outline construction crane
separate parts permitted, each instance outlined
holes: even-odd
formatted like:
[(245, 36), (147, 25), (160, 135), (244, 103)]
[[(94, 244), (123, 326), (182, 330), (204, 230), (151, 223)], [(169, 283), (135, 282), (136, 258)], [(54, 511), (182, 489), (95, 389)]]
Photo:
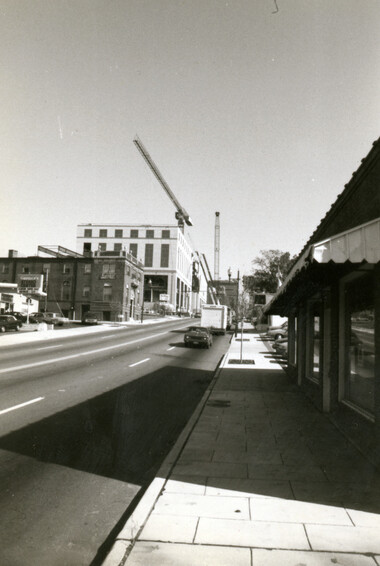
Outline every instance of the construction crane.
[(213, 285), (213, 282), (211, 274), (208, 263), (206, 257), (204, 253), (200, 254), (197, 252), (207, 284), (213, 304), (220, 304), (220, 303), (216, 290)]
[(215, 212), (215, 226), (214, 249), (214, 278), (217, 282), (219, 279), (219, 269), (220, 247), (220, 214), (219, 212)]
[(193, 226), (192, 220), (186, 210), (182, 207), (170, 188), (167, 183), (162, 176), (159, 170), (151, 157), (139, 138), (136, 136), (133, 141), (153, 173), (173, 203), (177, 210), (176, 211), (175, 216), (178, 222), (178, 225), (183, 231), (185, 223), (189, 226)]

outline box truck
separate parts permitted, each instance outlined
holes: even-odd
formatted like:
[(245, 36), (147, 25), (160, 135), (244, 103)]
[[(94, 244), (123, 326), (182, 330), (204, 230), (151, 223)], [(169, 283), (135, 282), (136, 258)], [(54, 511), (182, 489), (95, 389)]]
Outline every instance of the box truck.
[(202, 305), (201, 314), (201, 326), (208, 327), (212, 334), (225, 334), (230, 327), (230, 310), (228, 306), (222, 305)]

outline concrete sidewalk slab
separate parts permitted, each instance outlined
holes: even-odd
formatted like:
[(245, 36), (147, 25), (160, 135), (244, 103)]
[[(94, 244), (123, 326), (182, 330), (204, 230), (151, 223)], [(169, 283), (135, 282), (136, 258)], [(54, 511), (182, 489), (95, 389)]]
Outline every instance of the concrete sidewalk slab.
[[(258, 335), (249, 334), (249, 340), (240, 343), (235, 337), (209, 390), (205, 395), (175, 448), (155, 480), (161, 488), (153, 491), (149, 500), (141, 503), (145, 510), (130, 529), (127, 522), (104, 566), (171, 565), (178, 566), (240, 564), (250, 566), (294, 566), (301, 563), (310, 566), (325, 566), (335, 563), (344, 566), (380, 566), (375, 557), (380, 554), (380, 474), (339, 432), (325, 415), (320, 414), (293, 383)], [(239, 354), (242, 343), (245, 358), (256, 362), (243, 369), (227, 362)]]

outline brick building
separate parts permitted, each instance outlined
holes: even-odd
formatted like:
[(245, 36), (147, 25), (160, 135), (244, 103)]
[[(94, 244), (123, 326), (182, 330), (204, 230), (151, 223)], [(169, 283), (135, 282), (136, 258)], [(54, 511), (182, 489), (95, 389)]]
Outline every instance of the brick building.
[(307, 242), (282, 286), (266, 308), (266, 312), (289, 317), (288, 362), (291, 373), (298, 384), (320, 409), (329, 414), (338, 427), (378, 465), (380, 463), (380, 219), (380, 139), (375, 142), (367, 156)]
[(160, 296), (165, 297), (165, 301), (173, 305), (178, 309), (190, 310), (193, 272), (193, 257), (194, 253), (185, 229), (182, 229), (177, 225), (116, 224), (78, 224), (77, 229), (77, 252), (89, 256), (99, 251), (108, 253), (125, 251), (136, 258), (140, 258), (140, 262), (144, 265), (144, 299), (146, 308), (152, 307), (156, 303), (160, 301)]
[(24, 278), (43, 278), (43, 288), (46, 295), (40, 302), (40, 310), (58, 312), (72, 319), (80, 319), (86, 311), (91, 311), (97, 314), (100, 320), (121, 321), (140, 316), (143, 299), (143, 266), (135, 257), (124, 251), (110, 252), (96, 252), (90, 257), (85, 257), (77, 253), (58, 247), (61, 251), (55, 252), (53, 257), (32, 256), (19, 258), (13, 250), (7, 258), (0, 258), (0, 278), (2, 282), (17, 283), (19, 287), (23, 285)]

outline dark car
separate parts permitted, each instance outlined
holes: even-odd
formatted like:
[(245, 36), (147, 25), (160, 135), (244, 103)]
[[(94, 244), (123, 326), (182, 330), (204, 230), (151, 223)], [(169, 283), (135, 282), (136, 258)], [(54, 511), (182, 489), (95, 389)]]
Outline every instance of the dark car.
[(98, 319), (97, 315), (91, 312), (86, 312), (82, 317), (82, 324), (87, 324), (91, 325), (91, 324), (95, 325), (98, 324)]
[(36, 312), (38, 313), (31, 313), (29, 316), (29, 322), (32, 323), (39, 323), (44, 322), (44, 313)]
[(27, 315), (23, 313), (14, 311), (10, 311), (12, 312), (8, 312), (5, 314), (15, 317), (18, 321), (22, 323), (27, 321)]
[(194, 346), (192, 345), (202, 346), (208, 348), (212, 345), (212, 337), (211, 333), (209, 329), (205, 327), (196, 326), (192, 326), (185, 332), (184, 340), (185, 346)]
[(7, 331), (8, 330), (13, 330), (18, 331), (22, 324), (21, 322), (17, 320), (14, 316), (10, 315), (0, 315), (0, 332), (3, 333)]

